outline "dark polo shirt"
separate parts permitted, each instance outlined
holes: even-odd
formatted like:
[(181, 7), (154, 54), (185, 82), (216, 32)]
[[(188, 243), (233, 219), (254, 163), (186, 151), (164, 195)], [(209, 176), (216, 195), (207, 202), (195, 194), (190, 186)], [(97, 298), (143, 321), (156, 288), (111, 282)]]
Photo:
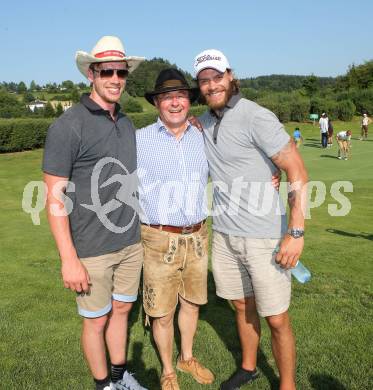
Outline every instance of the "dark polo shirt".
[(69, 218), (72, 237), (79, 257), (98, 256), (119, 250), (140, 241), (140, 229), (138, 215), (135, 211), (137, 204), (136, 151), (135, 129), (131, 121), (119, 111), (119, 104), (115, 108), (116, 122), (111, 118), (110, 113), (99, 106), (87, 95), (83, 95), (79, 104), (75, 105), (58, 118), (49, 128), (46, 140), (42, 169), (46, 173), (57, 176), (68, 178), (71, 183), (67, 188), (66, 194), (71, 201), (67, 207), (72, 208)]

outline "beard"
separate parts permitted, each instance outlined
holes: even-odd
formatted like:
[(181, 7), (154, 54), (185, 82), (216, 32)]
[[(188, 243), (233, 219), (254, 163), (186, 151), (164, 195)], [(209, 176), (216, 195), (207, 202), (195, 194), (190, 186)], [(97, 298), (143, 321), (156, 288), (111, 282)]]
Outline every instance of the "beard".
[(220, 110), (224, 108), (231, 98), (233, 94), (233, 85), (231, 82), (228, 89), (224, 88), (223, 90), (218, 92), (224, 92), (224, 98), (220, 101), (215, 101), (211, 98), (210, 98), (209, 94), (204, 95), (204, 98), (206, 102), (210, 109), (215, 110)]

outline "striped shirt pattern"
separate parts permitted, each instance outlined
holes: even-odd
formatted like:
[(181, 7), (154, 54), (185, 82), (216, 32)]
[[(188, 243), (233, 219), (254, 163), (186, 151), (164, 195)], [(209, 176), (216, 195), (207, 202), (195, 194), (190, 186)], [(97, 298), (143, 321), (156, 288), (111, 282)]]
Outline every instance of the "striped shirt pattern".
[(200, 222), (207, 217), (208, 213), (205, 191), (208, 179), (208, 165), (204, 149), (203, 134), (196, 128), (189, 124), (185, 132), (178, 140), (171, 132), (167, 130), (162, 121), (158, 118), (157, 122), (136, 131), (137, 151), (137, 161), (139, 181), (139, 196), (141, 208), (140, 218), (142, 223), (178, 226), (186, 226)]

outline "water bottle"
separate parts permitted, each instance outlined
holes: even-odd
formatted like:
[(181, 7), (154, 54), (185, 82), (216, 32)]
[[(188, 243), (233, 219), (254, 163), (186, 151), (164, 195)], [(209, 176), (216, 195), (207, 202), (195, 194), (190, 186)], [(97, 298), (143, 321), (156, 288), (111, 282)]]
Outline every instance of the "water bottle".
[(298, 261), (294, 268), (291, 268), (291, 273), (297, 280), (299, 282), (303, 284), (311, 280), (311, 274), (309, 270), (298, 260)]

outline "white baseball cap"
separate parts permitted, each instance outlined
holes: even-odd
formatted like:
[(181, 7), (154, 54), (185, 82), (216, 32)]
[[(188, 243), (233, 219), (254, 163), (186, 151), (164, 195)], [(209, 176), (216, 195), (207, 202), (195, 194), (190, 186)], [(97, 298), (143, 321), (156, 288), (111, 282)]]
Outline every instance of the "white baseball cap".
[(195, 76), (197, 77), (200, 72), (205, 69), (210, 68), (217, 70), (219, 72), (224, 73), (227, 69), (231, 69), (228, 61), (225, 55), (221, 51), (214, 49), (207, 49), (198, 54), (195, 58), (194, 63)]

